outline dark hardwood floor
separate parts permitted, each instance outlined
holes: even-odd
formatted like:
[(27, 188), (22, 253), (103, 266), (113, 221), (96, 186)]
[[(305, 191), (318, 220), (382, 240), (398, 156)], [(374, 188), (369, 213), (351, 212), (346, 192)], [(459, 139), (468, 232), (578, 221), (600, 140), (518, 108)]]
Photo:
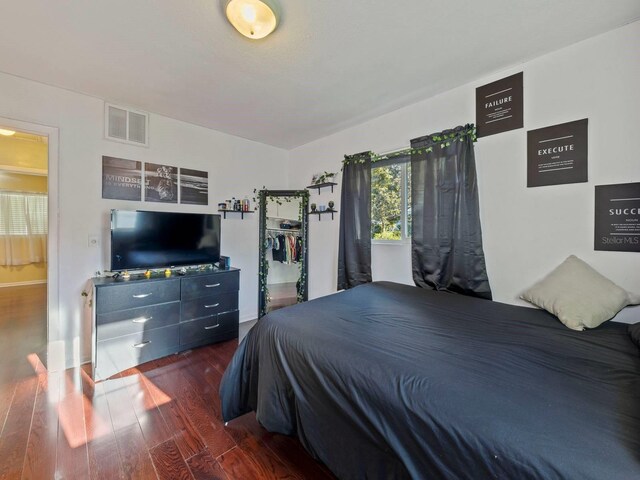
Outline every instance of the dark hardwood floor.
[[(0, 479), (109, 479), (113, 478), (168, 479), (335, 479), (326, 467), (311, 458), (296, 439), (267, 432), (257, 422), (254, 414), (248, 414), (224, 426), (221, 418), (218, 388), (223, 373), (237, 346), (236, 340), (167, 357), (124, 372), (109, 380), (95, 384), (81, 367), (59, 372), (48, 372), (35, 352), (39, 342), (16, 341), (20, 336), (9, 330), (0, 332), (12, 341), (2, 340), (3, 353), (0, 362)], [(0, 291), (0, 326), (15, 325), (19, 316), (35, 316), (34, 302), (7, 298)], [(5, 356), (4, 348), (10, 348), (11, 356)]]

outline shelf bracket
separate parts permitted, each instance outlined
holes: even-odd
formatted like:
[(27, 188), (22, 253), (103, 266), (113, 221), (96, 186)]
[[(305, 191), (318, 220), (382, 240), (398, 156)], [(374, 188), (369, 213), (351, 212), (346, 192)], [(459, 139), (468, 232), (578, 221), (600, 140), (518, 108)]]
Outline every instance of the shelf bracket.
[(223, 217), (224, 219), (228, 218), (226, 216), (227, 213), (239, 213), (241, 214), (241, 218), (243, 221), (244, 217), (244, 214), (249, 213), (253, 213), (253, 211), (249, 210), (250, 211), (234, 210), (218, 210), (219, 213), (223, 213)]

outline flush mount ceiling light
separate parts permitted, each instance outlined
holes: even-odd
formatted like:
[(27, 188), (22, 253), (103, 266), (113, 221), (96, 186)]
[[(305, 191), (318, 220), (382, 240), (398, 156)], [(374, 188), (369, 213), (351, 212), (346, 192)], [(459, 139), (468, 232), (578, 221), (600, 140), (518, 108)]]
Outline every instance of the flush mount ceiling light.
[(277, 23), (276, 8), (273, 0), (229, 0), (226, 5), (225, 12), (230, 23), (243, 35), (252, 39), (260, 39), (265, 37), (275, 30)]
[(0, 135), (7, 136), (11, 136), (15, 134), (16, 132), (12, 130), (2, 129), (0, 129)]

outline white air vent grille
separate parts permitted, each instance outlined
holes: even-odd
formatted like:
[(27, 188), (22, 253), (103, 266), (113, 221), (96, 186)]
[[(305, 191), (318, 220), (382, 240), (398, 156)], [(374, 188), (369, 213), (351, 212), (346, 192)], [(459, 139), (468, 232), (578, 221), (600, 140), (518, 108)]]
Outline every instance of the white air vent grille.
[(107, 139), (143, 146), (148, 146), (148, 113), (134, 111), (121, 107), (105, 104), (105, 135)]
[(108, 106), (108, 137), (109, 137), (121, 140), (127, 140), (127, 111), (122, 109), (111, 106)]
[(145, 115), (133, 112), (129, 112), (129, 116), (128, 135), (130, 141), (145, 144), (147, 143), (146, 136), (146, 128), (147, 116)]

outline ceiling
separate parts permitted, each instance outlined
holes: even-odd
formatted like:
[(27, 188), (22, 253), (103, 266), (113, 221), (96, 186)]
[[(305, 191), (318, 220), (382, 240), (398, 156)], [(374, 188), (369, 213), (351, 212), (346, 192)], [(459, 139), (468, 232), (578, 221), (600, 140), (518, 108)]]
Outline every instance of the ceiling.
[(640, 18), (639, 0), (439, 0), (323, 0), (317, 1), (279, 0), (282, 16), (277, 32), (261, 41), (248, 40), (232, 29), (222, 14), (222, 0), (23, 0), (3, 2), (0, 20), (0, 71), (99, 97), (112, 102), (160, 114), (268, 144), (289, 149), (529, 59), (598, 34)]

